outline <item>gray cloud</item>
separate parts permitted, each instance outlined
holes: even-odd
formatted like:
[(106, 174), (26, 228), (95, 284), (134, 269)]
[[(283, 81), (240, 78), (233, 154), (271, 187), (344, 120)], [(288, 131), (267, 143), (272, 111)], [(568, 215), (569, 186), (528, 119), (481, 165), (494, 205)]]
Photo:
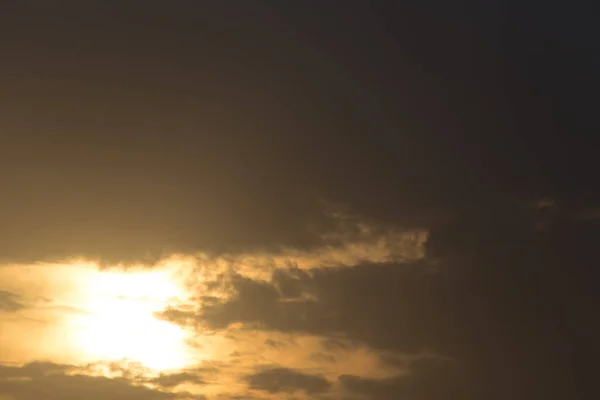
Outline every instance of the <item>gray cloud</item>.
[(316, 394), (325, 392), (329, 390), (331, 385), (324, 377), (317, 375), (312, 375), (301, 372), (283, 368), (275, 368), (271, 369), (266, 369), (245, 377), (245, 379), (251, 389), (261, 390), (271, 393), (303, 391), (309, 394)]

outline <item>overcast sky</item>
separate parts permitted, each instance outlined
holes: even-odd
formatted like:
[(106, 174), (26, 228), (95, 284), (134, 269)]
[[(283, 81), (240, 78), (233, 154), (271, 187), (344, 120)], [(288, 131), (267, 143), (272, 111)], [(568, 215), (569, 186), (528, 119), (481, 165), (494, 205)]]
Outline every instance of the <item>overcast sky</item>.
[(575, 3), (516, 1), (449, 2), (437, 1), (103, 1), (4, 1), (0, 11), (0, 400), (129, 399), (299, 399), (389, 400), (583, 399), (591, 396), (598, 333), (597, 248), (600, 238), (600, 187), (598, 177), (598, 32), (591, 8)]

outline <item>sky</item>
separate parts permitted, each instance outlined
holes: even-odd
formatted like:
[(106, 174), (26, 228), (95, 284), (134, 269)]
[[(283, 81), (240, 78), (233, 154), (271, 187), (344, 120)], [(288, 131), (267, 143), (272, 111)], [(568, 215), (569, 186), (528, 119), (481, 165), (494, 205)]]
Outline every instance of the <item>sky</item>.
[(600, 186), (597, 179), (599, 59), (596, 22), (591, 7), (579, 2), (493, 1), (482, 2), (404, 1), (63, 1), (8, 1), (0, 3), (0, 376), (0, 400), (222, 400), (406, 400), (594, 399), (598, 326), (597, 244), (600, 239)]

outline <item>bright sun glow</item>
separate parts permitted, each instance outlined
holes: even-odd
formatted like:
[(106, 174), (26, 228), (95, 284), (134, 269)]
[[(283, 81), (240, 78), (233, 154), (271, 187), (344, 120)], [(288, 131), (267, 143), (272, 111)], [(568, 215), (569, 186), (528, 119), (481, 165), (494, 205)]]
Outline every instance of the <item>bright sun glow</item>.
[(189, 351), (186, 347), (184, 329), (156, 318), (153, 313), (165, 309), (169, 300), (182, 295), (182, 290), (167, 271), (145, 271), (133, 272), (113, 271), (96, 271), (84, 280), (82, 290), (83, 296), (80, 307), (86, 312), (77, 319), (74, 336), (75, 346), (89, 358), (116, 360), (128, 359), (142, 364), (147, 367), (158, 371), (181, 368), (188, 364)]

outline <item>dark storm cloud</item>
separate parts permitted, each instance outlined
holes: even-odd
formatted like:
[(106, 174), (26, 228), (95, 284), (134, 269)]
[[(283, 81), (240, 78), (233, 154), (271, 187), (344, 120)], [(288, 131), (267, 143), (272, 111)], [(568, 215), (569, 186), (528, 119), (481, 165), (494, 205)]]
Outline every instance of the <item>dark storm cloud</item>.
[(329, 390), (331, 385), (324, 377), (316, 375), (311, 375), (298, 371), (281, 368), (273, 368), (260, 371), (245, 378), (250, 388), (266, 391), (272, 393), (303, 391), (309, 394), (316, 394), (325, 392)]
[(13, 312), (18, 311), (26, 307), (19, 300), (19, 296), (13, 293), (6, 291), (0, 290), (0, 311), (4, 311)]
[(16, 400), (35, 400), (39, 399), (58, 400), (86, 399), (95, 400), (103, 400), (109, 398), (117, 400), (156, 400), (177, 399), (176, 395), (153, 390), (140, 386), (136, 386), (131, 382), (121, 378), (113, 379), (76, 374), (66, 374), (72, 367), (58, 365), (46, 363), (32, 363), (22, 367), (8, 366), (0, 366), (0, 395), (7, 395)]

